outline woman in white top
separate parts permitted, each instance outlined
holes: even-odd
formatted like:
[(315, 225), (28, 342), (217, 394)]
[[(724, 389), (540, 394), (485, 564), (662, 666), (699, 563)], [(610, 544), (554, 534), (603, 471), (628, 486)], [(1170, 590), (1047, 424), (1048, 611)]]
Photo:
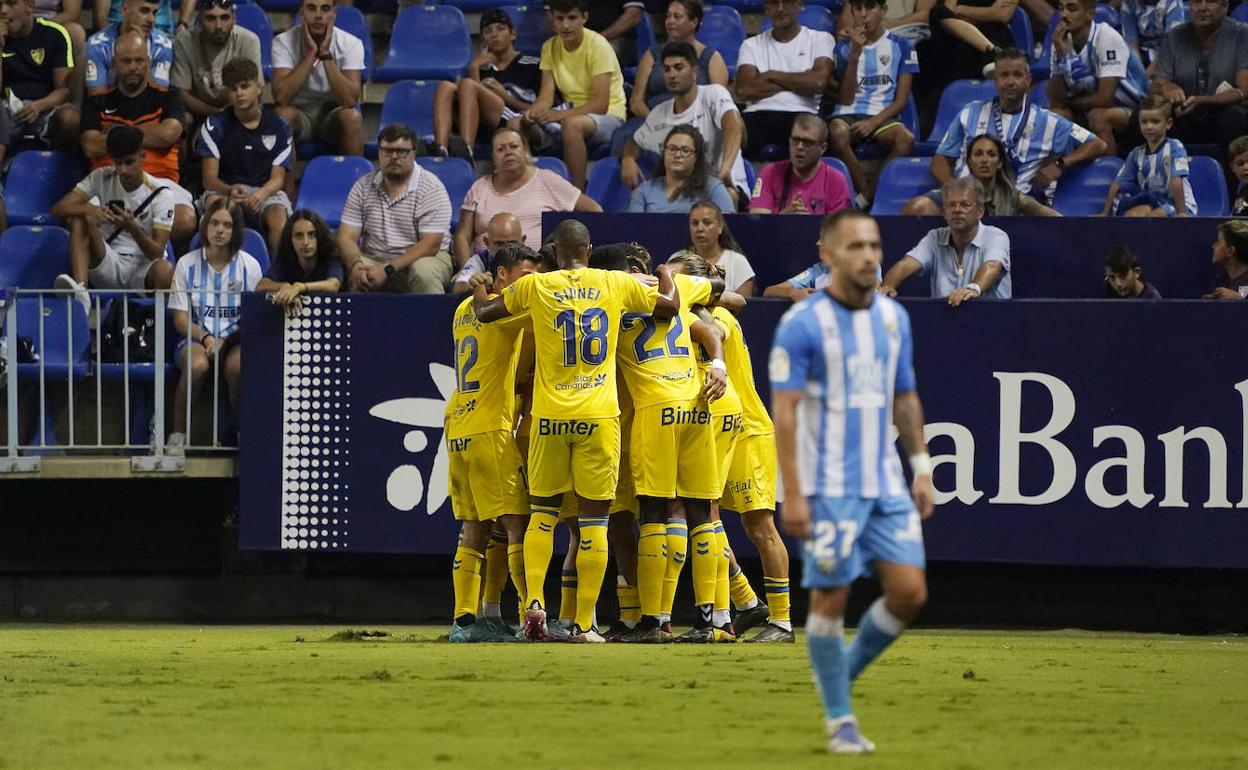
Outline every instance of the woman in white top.
[(685, 251), (693, 252), (704, 259), (709, 265), (718, 265), (725, 270), (725, 288), (747, 297), (754, 295), (755, 272), (727, 227), (721, 208), (711, 201), (702, 201), (692, 207), (689, 214), (690, 239)]
[(473, 254), (485, 248), (485, 236), (489, 221), (498, 213), (510, 213), (520, 220), (524, 233), (524, 242), (534, 249), (542, 243), (541, 216), (544, 211), (602, 212), (601, 206), (555, 172), (534, 167), (527, 140), (521, 133), (511, 127), (502, 127), (495, 131), (491, 142), (494, 171), (478, 179), (470, 188), (463, 203), (454, 239), (454, 254), (458, 271)]
[(181, 257), (176, 265), (169, 305), (177, 334), (184, 338), (178, 346), (175, 359), (182, 372), (175, 394), (174, 429), (166, 444), (169, 454), (182, 454), (186, 445), (188, 392), (198, 391), (216, 358), (224, 373), (231, 404), (237, 411), (241, 368), (241, 350), (239, 343), (242, 292), (253, 291), (263, 273), (257, 260), (241, 248), (245, 234), (242, 208), (225, 197), (217, 197), (208, 203), (200, 224), (200, 247)]

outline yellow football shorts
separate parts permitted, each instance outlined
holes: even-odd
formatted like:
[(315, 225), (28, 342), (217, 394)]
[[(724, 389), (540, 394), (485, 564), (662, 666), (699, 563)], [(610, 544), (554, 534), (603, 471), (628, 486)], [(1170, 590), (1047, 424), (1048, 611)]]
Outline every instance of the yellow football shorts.
[(529, 512), (528, 492), (525, 486), (521, 457), (510, 431), (498, 430), (454, 439), (446, 439), (449, 461), (449, 485), (454, 517), (459, 521), (490, 521), (502, 515), (523, 515)]
[(630, 447), (631, 471), (635, 495), (668, 499), (680, 497), (713, 501), (720, 495), (723, 486), (716, 465), (715, 437), (710, 413), (694, 401), (663, 404), (637, 408), (634, 414)]
[(619, 472), (620, 440), (618, 417), (591, 419), (559, 419), (538, 417), (533, 420), (529, 438), (528, 478), (530, 494), (535, 497), (549, 497), (571, 491), (584, 499), (604, 501), (614, 500)]
[(775, 510), (777, 491), (777, 460), (774, 434), (743, 435), (738, 438), (729, 469), (727, 481), (720, 502), (721, 508), (739, 512), (747, 512), (757, 510)]
[(725, 489), (735, 450), (742, 432), (742, 416), (740, 412), (732, 414), (713, 415), (712, 420), (715, 431), (715, 440), (719, 488), (721, 492)]

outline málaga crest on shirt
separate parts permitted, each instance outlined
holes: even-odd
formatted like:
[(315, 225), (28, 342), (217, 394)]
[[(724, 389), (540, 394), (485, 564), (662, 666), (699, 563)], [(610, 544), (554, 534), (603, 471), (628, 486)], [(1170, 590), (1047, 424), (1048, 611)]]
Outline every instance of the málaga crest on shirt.
[(262, 135), (262, 143), (267, 150), (271, 150), (275, 147), (277, 139), (276, 135)]

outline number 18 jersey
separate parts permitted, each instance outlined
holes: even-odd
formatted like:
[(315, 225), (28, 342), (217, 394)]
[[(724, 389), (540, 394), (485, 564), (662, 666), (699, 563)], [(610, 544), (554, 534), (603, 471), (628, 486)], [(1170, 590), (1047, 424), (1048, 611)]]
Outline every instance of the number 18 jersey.
[(447, 440), (498, 430), (512, 431), (514, 427), (516, 398), (515, 393), (516, 370), (521, 347), (520, 336), (527, 327), (527, 317), (521, 315), (508, 317), (496, 323), (483, 324), (475, 318), (471, 295), (459, 305), (453, 317), (453, 335), (456, 381), (456, 390), (447, 401), (445, 430)]
[(531, 316), (536, 354), (536, 368), (532, 412), (535, 417), (570, 419), (591, 419), (615, 417), (619, 415), (616, 381), (616, 348), (622, 316), (627, 312), (652, 312), (658, 299), (657, 289), (642, 284), (627, 273), (586, 268), (527, 274), (505, 289), (503, 295), (507, 310), (514, 315), (527, 313)]

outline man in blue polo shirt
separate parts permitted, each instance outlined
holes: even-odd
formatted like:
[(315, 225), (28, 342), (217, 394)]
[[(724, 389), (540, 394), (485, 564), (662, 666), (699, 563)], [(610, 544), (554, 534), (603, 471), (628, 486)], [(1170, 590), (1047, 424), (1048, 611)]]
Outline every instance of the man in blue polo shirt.
[(148, 41), (151, 80), (158, 86), (168, 87), (170, 71), (173, 59), (173, 43), (170, 37), (155, 27), (156, 15), (159, 4), (156, 0), (125, 0), (122, 4), (122, 18), (120, 22), (100, 30), (87, 39), (86, 54), (87, 61), (85, 85), (89, 93), (98, 93), (115, 84), (114, 57), (114, 47), (119, 36), (128, 32), (137, 32)]

